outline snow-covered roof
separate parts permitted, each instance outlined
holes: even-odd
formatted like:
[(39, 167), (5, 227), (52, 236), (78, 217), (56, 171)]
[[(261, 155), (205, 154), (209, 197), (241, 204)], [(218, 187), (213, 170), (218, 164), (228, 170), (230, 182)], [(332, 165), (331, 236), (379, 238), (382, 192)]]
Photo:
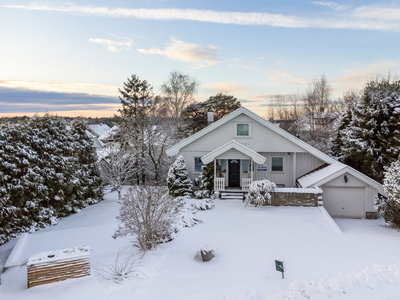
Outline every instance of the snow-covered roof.
[(240, 152), (248, 156), (254, 160), (257, 164), (262, 164), (265, 162), (266, 158), (253, 150), (241, 144), (234, 140), (231, 141), (209, 153), (200, 158), (204, 164), (207, 164), (213, 161), (215, 157), (216, 157), (222, 154), (231, 149), (235, 149)]
[(87, 126), (95, 133), (99, 136), (103, 135), (105, 133), (110, 130), (110, 127), (106, 124), (91, 124)]
[(241, 114), (244, 114), (263, 125), (272, 131), (278, 134), (297, 145), (321, 160), (327, 163), (333, 163), (335, 160), (329, 156), (313, 147), (305, 142), (299, 139), (282, 129), (247, 109), (248, 108), (241, 107), (233, 112), (210, 125), (206, 127), (200, 131), (185, 139), (168, 149), (166, 152), (168, 156), (173, 156), (179, 153), (180, 149), (195, 141), (205, 135), (214, 130), (233, 119)]
[(118, 131), (118, 127), (119, 126), (115, 125), (113, 127), (108, 129), (108, 130), (98, 137), (100, 139), (98, 140), (104, 141), (108, 139)]
[(322, 194), (323, 192), (320, 188), (316, 187), (312, 187), (314, 188), (277, 188), (273, 191), (279, 193), (299, 193), (304, 194), (302, 193), (315, 194)]
[(305, 175), (297, 179), (297, 182), (304, 188), (320, 186), (346, 173), (350, 174), (371, 186), (377, 189), (381, 194), (385, 195), (381, 184), (367, 176), (349, 166), (337, 161), (333, 162), (335, 163), (329, 165), (324, 168), (320, 169)]

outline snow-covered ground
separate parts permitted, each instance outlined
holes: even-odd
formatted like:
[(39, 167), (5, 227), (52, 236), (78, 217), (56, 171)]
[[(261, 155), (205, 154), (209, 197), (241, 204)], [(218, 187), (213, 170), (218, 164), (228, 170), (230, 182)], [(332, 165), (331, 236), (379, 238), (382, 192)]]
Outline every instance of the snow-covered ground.
[[(214, 201), (215, 207), (211, 210), (197, 212), (196, 217), (204, 221), (190, 228), (182, 228), (172, 242), (160, 245), (157, 249), (146, 254), (139, 269), (147, 275), (147, 280), (130, 279), (120, 284), (102, 280), (96, 272), (104, 264), (112, 263), (119, 251), (126, 249), (122, 254), (125, 258), (138, 250), (131, 246), (130, 239), (115, 239), (110, 238), (117, 226), (118, 205), (115, 193), (107, 195), (105, 200), (61, 221), (58, 225), (29, 235), (19, 253), (15, 254), (16, 260), (22, 260), (37, 252), (66, 248), (85, 244), (92, 248), (91, 260), (92, 276), (39, 286), (27, 290), (26, 285), (26, 268), (10, 268), (3, 274), (0, 289), (0, 299), (14, 300), (93, 299), (164, 299), (302, 299), (301, 295), (315, 299), (365, 299), (400, 299), (400, 232), (385, 227), (382, 220), (363, 220), (335, 219), (343, 233), (337, 231), (318, 208), (298, 207), (265, 207), (257, 208), (245, 207), (241, 201)], [(217, 247), (215, 258), (209, 262), (197, 262), (193, 259), (198, 249), (207, 244), (211, 244)], [(274, 259), (283, 260), (286, 268), (285, 279), (275, 270)], [(7, 250), (7, 244), (0, 248), (0, 253)]]

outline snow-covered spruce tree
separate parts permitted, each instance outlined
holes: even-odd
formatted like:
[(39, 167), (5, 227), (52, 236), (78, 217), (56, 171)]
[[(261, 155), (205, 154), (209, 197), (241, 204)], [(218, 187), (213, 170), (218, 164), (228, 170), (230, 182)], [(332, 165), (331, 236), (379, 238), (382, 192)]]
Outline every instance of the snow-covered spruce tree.
[(383, 188), (387, 196), (387, 198), (381, 196), (375, 198), (375, 207), (377, 211), (381, 214), (385, 221), (398, 225), (400, 225), (400, 159), (392, 163), (386, 170), (383, 182)]
[(179, 155), (175, 162), (171, 166), (168, 173), (167, 178), (167, 185), (169, 190), (169, 194), (175, 197), (182, 196), (190, 196), (193, 192), (192, 183), (188, 175), (188, 171), (186, 166), (185, 161), (182, 155)]
[(208, 163), (210, 164), (203, 165), (202, 168), (202, 172), (200, 176), (199, 175), (200, 185), (200, 189), (195, 192), (195, 196), (200, 199), (205, 198), (210, 198), (214, 189), (214, 163)]
[(82, 189), (82, 193), (83, 201), (88, 205), (96, 203), (103, 198), (102, 181), (100, 175), (100, 171), (97, 162), (97, 155), (91, 139), (87, 133), (87, 122), (81, 117), (72, 121), (70, 125), (70, 133), (74, 139), (74, 151), (73, 155), (78, 158), (79, 168), (76, 173), (76, 176), (80, 182), (80, 185)]
[(248, 193), (246, 199), (246, 205), (253, 205), (256, 207), (260, 205), (264, 205), (265, 202), (271, 199), (271, 197), (270, 192), (274, 191), (277, 187), (275, 183), (268, 180), (262, 180), (258, 181), (253, 181), (249, 186)]
[(39, 159), (37, 154), (30, 146), (32, 137), (30, 136), (26, 127), (19, 124), (13, 125), (8, 124), (0, 126), (0, 245), (8, 241), (17, 237), (24, 232), (41, 227), (50, 222), (51, 214), (40, 206), (47, 199), (48, 191), (47, 187), (43, 184), (44, 180), (39, 169), (35, 166), (35, 162)]
[(390, 79), (383, 78), (370, 81), (364, 89), (359, 102), (342, 120), (340, 133), (335, 140), (332, 154), (343, 162), (382, 183), (384, 167), (389, 165), (398, 158), (400, 151), (400, 81), (391, 81)]
[(68, 132), (65, 121), (60, 117), (47, 114), (42, 117), (35, 116), (29, 119), (27, 126), (31, 128), (33, 137), (31, 146), (37, 153), (39, 158), (36, 165), (39, 168), (44, 179), (44, 184), (49, 190), (48, 198), (43, 204), (44, 207), (52, 210), (57, 217), (63, 217), (75, 212), (79, 211), (79, 209), (85, 206), (83, 197), (83, 193), (79, 179), (76, 172), (79, 168), (79, 158), (74, 156), (74, 139)]
[(120, 213), (117, 219), (121, 222), (112, 238), (123, 237), (133, 235), (135, 239), (134, 245), (144, 251), (150, 250), (156, 247), (156, 245), (173, 239), (172, 234), (176, 231), (173, 225), (179, 212), (177, 200), (169, 195), (166, 187), (156, 186), (137, 185), (128, 189), (127, 193), (123, 197), (121, 203)]

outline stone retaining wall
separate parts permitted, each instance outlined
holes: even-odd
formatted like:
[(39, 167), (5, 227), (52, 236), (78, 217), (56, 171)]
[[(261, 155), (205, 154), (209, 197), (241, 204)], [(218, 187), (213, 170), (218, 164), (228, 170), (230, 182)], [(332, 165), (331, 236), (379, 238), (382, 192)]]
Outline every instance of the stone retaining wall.
[(318, 206), (318, 200), (322, 200), (322, 190), (318, 188), (314, 189), (288, 188), (277, 188), (275, 192), (271, 192), (271, 199), (270, 203), (265, 203), (265, 205), (280, 206)]

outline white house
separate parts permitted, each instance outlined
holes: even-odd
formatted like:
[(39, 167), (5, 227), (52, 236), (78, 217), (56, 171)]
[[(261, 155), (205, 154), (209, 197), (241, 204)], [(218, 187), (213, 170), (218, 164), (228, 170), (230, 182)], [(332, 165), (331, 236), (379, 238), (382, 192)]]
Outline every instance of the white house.
[(181, 154), (184, 158), (192, 181), (200, 175), (202, 165), (214, 162), (215, 183), (214, 184), (215, 190), (224, 190), (230, 188), (246, 188), (251, 181), (265, 179), (275, 182), (280, 187), (320, 187), (323, 191), (323, 205), (332, 216), (337, 217), (362, 218), (372, 218), (376, 216), (376, 211), (374, 207), (374, 198), (378, 193), (384, 195), (382, 185), (350, 167), (339, 162), (245, 108), (240, 108), (214, 123), (170, 148), (165, 152), (170, 156)]

